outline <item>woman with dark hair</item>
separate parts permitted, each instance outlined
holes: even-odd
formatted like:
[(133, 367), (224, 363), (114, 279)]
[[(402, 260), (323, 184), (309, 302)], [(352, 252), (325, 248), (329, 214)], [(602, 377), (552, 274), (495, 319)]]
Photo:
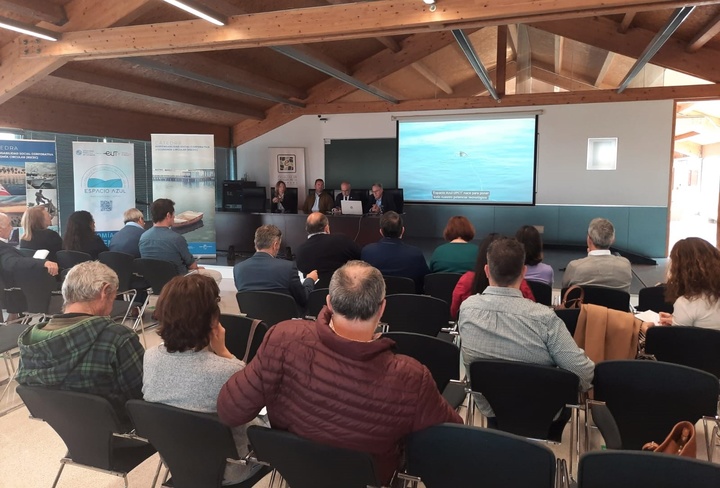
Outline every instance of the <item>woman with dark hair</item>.
[(35, 206), (29, 208), (23, 215), (21, 221), (23, 232), (19, 245), (20, 248), (38, 250), (44, 249), (50, 251), (46, 259), (56, 263), (56, 252), (63, 249), (63, 243), (62, 239), (57, 232), (48, 228), (51, 224), (52, 218), (44, 206)]
[(469, 242), (475, 237), (475, 230), (470, 221), (465, 216), (453, 216), (449, 220), (444, 231), (443, 236), (447, 242), (436, 248), (431, 257), (429, 267), (431, 272), (444, 272), (463, 273), (472, 269), (476, 260), (478, 251), (478, 246)]
[[(489, 283), (485, 270), (487, 263), (487, 250), (492, 242), (503, 237), (502, 235), (495, 233), (491, 233), (481, 242), (476, 261), (474, 271), (468, 271), (460, 278), (452, 294), (451, 313), (452, 317), (458, 317), (459, 309), (463, 301), (472, 295), (483, 292)], [(524, 298), (536, 301), (527, 282), (523, 279), (520, 289)]]
[(673, 247), (670, 254), (670, 264), (666, 286), (665, 299), (668, 303), (674, 302), (674, 314), (660, 312), (660, 324), (665, 325), (678, 325), (702, 327), (720, 330), (720, 251), (702, 238), (691, 237), (678, 241)]
[(515, 236), (516, 240), (523, 244), (526, 257), (525, 261), (526, 269), (525, 280), (541, 282), (553, 287), (554, 273), (553, 268), (549, 265), (542, 262), (543, 258), (543, 243), (539, 231), (533, 226), (525, 225), (518, 230)]
[(109, 250), (101, 238), (95, 232), (95, 222), (91, 214), (84, 210), (72, 212), (68, 219), (67, 228), (63, 240), (63, 249), (68, 250), (84, 252), (91, 255), (93, 261), (98, 258), (99, 253)]
[[(159, 334), (165, 342), (147, 350), (144, 357), (143, 376), (143, 396), (146, 401), (160, 403), (196, 412), (215, 413), (217, 400), (221, 388), (232, 375), (245, 367), (245, 363), (230, 353), (225, 345), (225, 330), (220, 323), (219, 288), (212, 278), (199, 274), (174, 277), (163, 289), (157, 302), (156, 315), (160, 323)], [(223, 484), (238, 483), (249, 478), (259, 469), (260, 465), (246, 466), (227, 464)], [(232, 429), (239, 455), (244, 457), (248, 452), (247, 446), (246, 425)]]

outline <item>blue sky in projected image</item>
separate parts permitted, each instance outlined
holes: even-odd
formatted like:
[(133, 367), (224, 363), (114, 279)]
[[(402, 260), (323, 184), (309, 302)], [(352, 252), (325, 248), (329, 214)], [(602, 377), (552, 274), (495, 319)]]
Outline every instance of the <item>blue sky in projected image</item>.
[[(399, 187), (404, 188), (404, 198), (409, 201), (433, 201), (432, 191), (490, 191), (489, 199), (486, 203), (498, 202), (509, 203), (532, 203), (534, 181), (535, 133), (535, 118), (471, 120), (428, 122), (399, 122)], [(476, 200), (460, 200), (466, 202), (471, 202)]]

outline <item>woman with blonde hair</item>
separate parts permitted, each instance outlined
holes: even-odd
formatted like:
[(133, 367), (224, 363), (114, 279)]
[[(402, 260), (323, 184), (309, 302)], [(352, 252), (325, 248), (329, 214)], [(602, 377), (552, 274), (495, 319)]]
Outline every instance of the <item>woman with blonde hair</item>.
[(660, 312), (660, 321), (661, 325), (680, 325), (702, 327), (720, 330), (720, 251), (708, 242), (698, 237), (691, 237), (678, 241), (673, 247), (670, 254), (670, 264), (666, 286), (665, 299), (668, 303), (674, 303), (674, 314)]
[(20, 240), (19, 247), (25, 249), (39, 250), (44, 249), (49, 251), (47, 258), (49, 261), (56, 262), (56, 255), (57, 251), (62, 250), (63, 242), (59, 234), (53, 230), (48, 228), (51, 224), (52, 218), (44, 206), (34, 206), (29, 208), (23, 215), (21, 221), (21, 225), (23, 229), (23, 234)]

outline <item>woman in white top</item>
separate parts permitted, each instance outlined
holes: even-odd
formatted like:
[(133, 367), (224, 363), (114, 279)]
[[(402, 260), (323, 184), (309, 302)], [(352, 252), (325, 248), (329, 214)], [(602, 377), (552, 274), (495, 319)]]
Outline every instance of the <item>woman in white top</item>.
[(695, 237), (679, 240), (673, 247), (670, 254), (670, 264), (665, 298), (667, 302), (674, 302), (674, 314), (660, 313), (660, 323), (664, 325), (680, 325), (702, 327), (720, 330), (720, 251), (705, 240)]
[[(160, 323), (159, 333), (165, 342), (148, 350), (144, 356), (143, 379), (143, 395), (145, 401), (160, 403), (197, 412), (214, 413), (220, 389), (233, 374), (245, 367), (245, 363), (231, 354), (225, 345), (225, 330), (220, 323), (219, 288), (214, 279), (199, 274), (174, 277), (163, 289), (157, 303), (156, 313)], [(243, 465), (227, 464), (223, 484), (239, 483), (249, 478), (260, 469), (260, 465)], [(239, 456), (243, 457), (248, 454), (247, 444), (246, 425), (232, 429)]]

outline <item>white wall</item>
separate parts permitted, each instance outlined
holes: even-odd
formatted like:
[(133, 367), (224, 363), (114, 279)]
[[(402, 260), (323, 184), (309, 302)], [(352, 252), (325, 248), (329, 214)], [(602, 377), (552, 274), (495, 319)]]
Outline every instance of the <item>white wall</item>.
[[(537, 198), (537, 204), (667, 206), (671, 156), (672, 126), (674, 101), (662, 101), (611, 103), (528, 107), (527, 110), (542, 110), (539, 120)], [(327, 122), (320, 121), (316, 115), (303, 116), (237, 148), (238, 175), (248, 174), (250, 179), (268, 187), (275, 183), (268, 181), (268, 147), (306, 147), (306, 177), (309, 189), (315, 179), (324, 176), (324, 139), (392, 138), (396, 136), (396, 125), (391, 115), (414, 115), (408, 112), (394, 114), (390, 113), (327, 115)], [(616, 171), (586, 171), (587, 141), (588, 137), (618, 137), (618, 162)], [(521, 107), (497, 110), (523, 110)]]

